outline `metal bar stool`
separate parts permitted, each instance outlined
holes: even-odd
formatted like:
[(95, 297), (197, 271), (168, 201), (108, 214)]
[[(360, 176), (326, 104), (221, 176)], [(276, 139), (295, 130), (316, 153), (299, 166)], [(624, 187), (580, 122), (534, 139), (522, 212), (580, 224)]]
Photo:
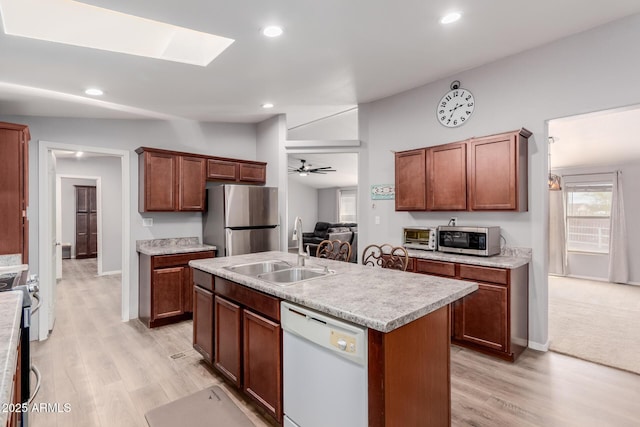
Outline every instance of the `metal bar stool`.
[(351, 246), (348, 242), (344, 242), (339, 240), (323, 240), (319, 245), (316, 252), (316, 257), (321, 258), (325, 258), (334, 260), (341, 261), (349, 262), (351, 255)]
[(389, 244), (385, 244), (379, 245), (373, 244), (366, 247), (363, 252), (362, 261), (363, 265), (377, 266), (404, 271), (407, 269), (409, 259), (407, 251), (404, 247), (395, 247)]

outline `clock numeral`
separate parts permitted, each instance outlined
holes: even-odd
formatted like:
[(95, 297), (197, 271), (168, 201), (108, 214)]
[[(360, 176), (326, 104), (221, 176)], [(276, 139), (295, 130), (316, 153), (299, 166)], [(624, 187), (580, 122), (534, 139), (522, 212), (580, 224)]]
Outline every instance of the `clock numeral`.
[(457, 120), (454, 120), (453, 124), (456, 125), (457, 125)]
[(472, 112), (468, 110), (466, 112), (467, 115), (470, 115)]
[(463, 116), (460, 118), (461, 122), (463, 122), (467, 119)]
[(446, 112), (443, 110), (439, 110), (439, 114), (443, 114)]
[(443, 116), (439, 119), (442, 121), (446, 120), (446, 116)]
[(472, 107), (474, 104), (475, 103), (471, 102), (467, 104), (468, 107)]
[(447, 95), (445, 99), (448, 101), (450, 101), (452, 99), (451, 96)]
[(468, 95), (465, 99), (465, 101), (468, 101), (472, 98), (470, 94), (469, 97)]
[(446, 102), (441, 102), (441, 107), (444, 107), (442, 108), (446, 107)]
[(453, 92), (453, 97), (457, 97), (458, 95), (458, 91), (457, 90)]

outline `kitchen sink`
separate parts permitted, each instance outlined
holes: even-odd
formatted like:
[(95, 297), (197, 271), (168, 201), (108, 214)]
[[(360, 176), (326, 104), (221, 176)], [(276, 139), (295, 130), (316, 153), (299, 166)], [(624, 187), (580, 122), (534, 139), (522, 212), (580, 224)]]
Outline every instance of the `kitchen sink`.
[(225, 267), (223, 268), (236, 273), (256, 277), (264, 273), (269, 273), (292, 268), (290, 264), (284, 261), (278, 260), (269, 260), (260, 262), (243, 264)]
[(260, 274), (256, 277), (260, 279), (284, 286), (298, 282), (307, 280), (326, 276), (335, 273), (335, 271), (321, 268), (301, 267), (295, 267), (287, 269)]

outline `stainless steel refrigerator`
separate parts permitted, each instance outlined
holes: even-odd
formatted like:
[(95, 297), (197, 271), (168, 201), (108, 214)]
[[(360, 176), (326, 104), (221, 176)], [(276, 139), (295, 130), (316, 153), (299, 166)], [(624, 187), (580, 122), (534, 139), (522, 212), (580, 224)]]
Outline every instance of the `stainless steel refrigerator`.
[(267, 251), (280, 249), (280, 231), (278, 217), (278, 192), (276, 187), (269, 187), (238, 185), (221, 185), (207, 189), (207, 211), (203, 216), (203, 243), (217, 246), (217, 256), (228, 256)]

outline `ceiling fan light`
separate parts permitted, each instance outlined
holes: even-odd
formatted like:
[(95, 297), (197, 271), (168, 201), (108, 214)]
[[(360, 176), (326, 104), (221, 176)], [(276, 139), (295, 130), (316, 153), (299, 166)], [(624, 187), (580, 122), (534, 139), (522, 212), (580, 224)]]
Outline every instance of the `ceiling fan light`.
[(300, 172), (299, 175), (300, 176), (308, 176), (308, 174), (305, 170), (304, 172)]

